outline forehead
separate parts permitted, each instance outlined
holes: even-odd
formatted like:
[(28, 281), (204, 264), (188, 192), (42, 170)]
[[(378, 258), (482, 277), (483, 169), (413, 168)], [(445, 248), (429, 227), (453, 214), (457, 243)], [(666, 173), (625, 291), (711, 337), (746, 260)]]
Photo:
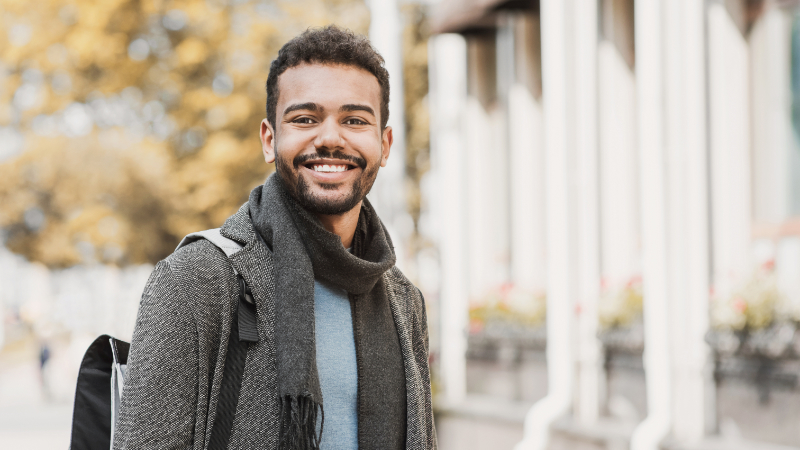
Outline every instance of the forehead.
[(346, 104), (363, 104), (372, 106), (375, 111), (379, 111), (380, 95), (380, 87), (376, 77), (366, 70), (357, 67), (345, 65), (317, 64), (302, 64), (288, 69), (278, 77), (278, 116), (282, 114), (283, 109), (280, 105), (311, 102), (324, 106), (335, 107)]

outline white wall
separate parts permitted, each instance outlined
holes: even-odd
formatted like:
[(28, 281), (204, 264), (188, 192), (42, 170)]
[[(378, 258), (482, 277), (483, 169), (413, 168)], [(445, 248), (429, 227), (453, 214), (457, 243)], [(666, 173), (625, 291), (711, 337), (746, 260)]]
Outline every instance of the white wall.
[(150, 265), (133, 266), (121, 269), (113, 266), (76, 266), (68, 269), (51, 270), (40, 264), (29, 262), (0, 247), (0, 309), (5, 315), (18, 310), (24, 319), (34, 322), (34, 331), (38, 337), (46, 339), (60, 332), (67, 332), (73, 335), (84, 335), (93, 336), (106, 333), (127, 341), (131, 338), (140, 299), (146, 282), (152, 270)]

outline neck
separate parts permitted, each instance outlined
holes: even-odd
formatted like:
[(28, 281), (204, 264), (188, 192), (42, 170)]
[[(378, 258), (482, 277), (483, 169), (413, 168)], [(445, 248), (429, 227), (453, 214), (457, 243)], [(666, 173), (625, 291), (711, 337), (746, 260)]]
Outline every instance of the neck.
[(340, 215), (330, 215), (316, 214), (316, 216), (326, 230), (339, 236), (343, 246), (346, 248), (351, 248), (355, 231), (357, 226), (362, 202), (359, 202), (352, 210)]

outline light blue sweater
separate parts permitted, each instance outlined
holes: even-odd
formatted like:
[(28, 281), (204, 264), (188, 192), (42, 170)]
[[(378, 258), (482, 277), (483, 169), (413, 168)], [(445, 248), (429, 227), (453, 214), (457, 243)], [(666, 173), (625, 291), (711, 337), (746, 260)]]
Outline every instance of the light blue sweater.
[(358, 386), (356, 352), (352, 322), (351, 307), (347, 292), (317, 280), (315, 284), (315, 323), (316, 359), (323, 399), (324, 411), (324, 425), (320, 448), (324, 450), (349, 450), (358, 448), (358, 437), (357, 402)]

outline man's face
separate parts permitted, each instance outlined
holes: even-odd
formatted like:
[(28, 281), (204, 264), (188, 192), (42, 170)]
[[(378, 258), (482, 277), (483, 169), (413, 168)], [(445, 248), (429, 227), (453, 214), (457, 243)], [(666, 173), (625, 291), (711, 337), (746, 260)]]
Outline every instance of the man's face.
[(380, 130), (380, 87), (377, 80), (371, 73), (356, 67), (340, 65), (304, 64), (286, 70), (278, 79), (278, 95), (275, 131), (266, 119), (261, 124), (262, 147), (267, 163), (275, 161), (277, 171), (287, 189), (296, 201), (313, 213), (325, 215), (341, 215), (358, 206), (372, 187), (379, 168), (386, 165), (392, 141), (391, 127)]

